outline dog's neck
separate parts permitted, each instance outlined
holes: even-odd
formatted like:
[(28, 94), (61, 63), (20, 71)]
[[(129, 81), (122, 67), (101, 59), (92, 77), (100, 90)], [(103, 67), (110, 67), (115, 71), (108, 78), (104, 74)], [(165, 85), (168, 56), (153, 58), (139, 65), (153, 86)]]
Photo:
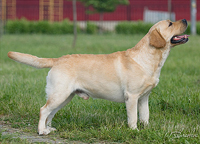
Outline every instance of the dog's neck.
[(149, 45), (149, 38), (148, 40), (149, 35), (148, 34), (136, 44), (136, 46), (131, 49), (129, 49), (130, 51), (130, 53), (129, 53), (132, 59), (140, 65), (144, 70), (145, 71), (151, 76), (159, 78), (160, 74), (161, 69), (165, 62), (169, 54), (170, 50), (170, 46), (168, 45), (167, 45), (163, 48), (159, 48), (159, 49)]

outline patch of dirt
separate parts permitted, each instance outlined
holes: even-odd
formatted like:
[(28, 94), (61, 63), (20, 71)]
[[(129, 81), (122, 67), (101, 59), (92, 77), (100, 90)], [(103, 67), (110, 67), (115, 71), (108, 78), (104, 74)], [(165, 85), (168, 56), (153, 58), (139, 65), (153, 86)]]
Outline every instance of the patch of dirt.
[(2, 135), (11, 135), (13, 139), (18, 138), (19, 138), (23, 140), (26, 140), (31, 143), (48, 143), (55, 144), (59, 143), (76, 144), (84, 144), (84, 143), (76, 141), (69, 141), (65, 139), (54, 137), (50, 135), (51, 136), (40, 136), (36, 134), (28, 133), (21, 131), (23, 130), (12, 128), (9, 124), (5, 124), (5, 122), (4, 121), (0, 121), (0, 130), (2, 133)]

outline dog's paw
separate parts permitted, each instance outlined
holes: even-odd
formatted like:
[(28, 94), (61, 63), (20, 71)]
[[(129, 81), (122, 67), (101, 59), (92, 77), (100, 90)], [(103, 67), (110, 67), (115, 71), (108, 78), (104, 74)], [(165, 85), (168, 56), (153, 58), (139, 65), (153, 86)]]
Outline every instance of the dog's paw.
[(137, 131), (139, 131), (139, 128), (138, 130), (137, 125), (128, 126), (130, 127), (130, 129)]
[(138, 128), (136, 128), (132, 130), (139, 132), (139, 129)]
[(40, 130), (38, 133), (40, 136), (47, 135), (51, 132), (49, 129), (42, 129), (44, 130)]
[(129, 128), (134, 131), (139, 132), (139, 129), (137, 128)]
[(47, 125), (47, 129), (51, 131), (49, 132), (53, 131), (56, 131), (56, 128), (55, 128), (48, 126)]

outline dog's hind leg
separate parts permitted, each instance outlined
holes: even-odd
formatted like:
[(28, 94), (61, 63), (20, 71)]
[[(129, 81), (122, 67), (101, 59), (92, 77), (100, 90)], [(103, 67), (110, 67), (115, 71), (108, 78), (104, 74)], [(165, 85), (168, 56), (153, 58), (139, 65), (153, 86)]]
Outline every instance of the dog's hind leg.
[(74, 96), (74, 94), (72, 94), (59, 106), (57, 107), (59, 108), (54, 109), (49, 115), (46, 120), (46, 125), (47, 129), (49, 129), (51, 131), (55, 131), (56, 129), (52, 127), (51, 126), (51, 122), (55, 114), (63, 107), (68, 103), (69, 103)]
[(48, 134), (53, 130), (55, 129), (47, 128), (47, 123), (51, 121), (56, 112), (69, 102), (71, 102), (69, 101), (73, 98), (73, 94), (72, 96), (70, 92), (69, 94), (63, 93), (57, 93), (59, 94), (54, 94), (47, 97), (49, 97), (46, 104), (40, 109), (40, 118), (38, 127), (38, 131), (39, 135), (46, 135)]

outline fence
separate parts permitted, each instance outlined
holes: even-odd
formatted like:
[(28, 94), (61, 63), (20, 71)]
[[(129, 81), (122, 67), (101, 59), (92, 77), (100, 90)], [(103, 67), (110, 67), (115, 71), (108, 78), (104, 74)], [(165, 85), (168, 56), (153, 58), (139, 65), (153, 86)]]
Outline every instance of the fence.
[[(66, 18), (70, 20), (74, 19), (73, 18), (72, 3), (73, 2), (65, 0), (0, 0), (0, 15), (2, 20), (5, 21), (9, 19), (20, 19), (24, 17), (28, 20), (36, 20), (61, 21)], [(145, 9), (147, 9), (153, 14), (147, 14), (146, 18), (147, 16), (153, 23), (157, 20), (153, 20), (159, 15), (162, 18), (167, 19), (166, 14), (168, 11), (168, 0), (129, 0), (130, 4), (126, 6), (122, 5), (117, 7), (115, 11), (111, 13), (104, 13), (104, 25), (106, 29), (112, 30), (118, 21), (136, 21), (141, 20), (142, 22), (145, 18)], [(190, 0), (177, 0), (171, 2), (171, 10), (175, 20), (181, 19), (186, 18), (184, 19), (190, 20)], [(77, 1), (76, 7), (77, 5), (77, 19), (82, 27), (86, 26), (85, 25), (85, 21), (95, 21), (98, 25), (99, 14), (87, 14), (86, 11), (92, 7), (87, 8), (81, 3)], [(200, 1), (197, 1), (197, 12), (200, 10)], [(197, 14), (197, 20), (200, 20), (200, 15)], [(164, 15), (160, 14), (163, 13)], [(161, 19), (156, 19), (159, 20)]]

